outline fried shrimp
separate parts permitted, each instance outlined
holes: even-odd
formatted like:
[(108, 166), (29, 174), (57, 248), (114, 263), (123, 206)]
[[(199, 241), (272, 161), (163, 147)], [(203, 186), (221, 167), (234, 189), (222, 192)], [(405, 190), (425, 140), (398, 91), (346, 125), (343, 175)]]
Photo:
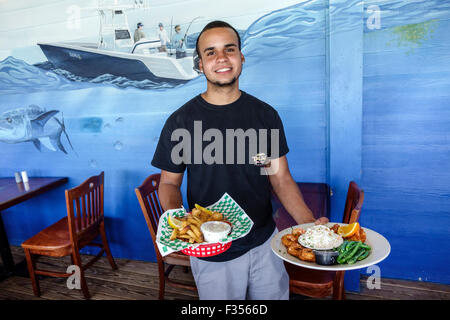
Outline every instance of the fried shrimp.
[(294, 243), (298, 243), (298, 236), (294, 236), (293, 234), (285, 234), (281, 239), (282, 242), (284, 246), (288, 247), (292, 245)]
[(292, 246), (287, 247), (287, 252), (291, 255), (296, 257), (304, 261), (315, 262), (315, 256), (312, 250), (304, 247), (302, 246), (298, 243), (294, 243), (290, 245)]
[(304, 247), (298, 242), (298, 237), (306, 231), (300, 228), (295, 228), (297, 229), (293, 229), (291, 234), (287, 234), (282, 236), (281, 240), (282, 244), (287, 248), (287, 253), (301, 260), (306, 261), (315, 262), (315, 256), (312, 250)]
[(305, 233), (306, 231), (304, 229), (300, 228), (296, 228), (292, 230), (292, 235), (297, 236), (297, 237)]
[(299, 256), (298, 257), (299, 259), (304, 261), (315, 262), (315, 255), (312, 249), (304, 248), (301, 251)]
[(283, 236), (282, 236), (281, 240), (282, 244), (286, 247), (289, 247), (292, 243), (291, 239), (290, 241), (288, 237), (291, 234), (287, 234)]
[(287, 252), (291, 255), (297, 257), (301, 254), (302, 249), (297, 249), (291, 246), (287, 248)]

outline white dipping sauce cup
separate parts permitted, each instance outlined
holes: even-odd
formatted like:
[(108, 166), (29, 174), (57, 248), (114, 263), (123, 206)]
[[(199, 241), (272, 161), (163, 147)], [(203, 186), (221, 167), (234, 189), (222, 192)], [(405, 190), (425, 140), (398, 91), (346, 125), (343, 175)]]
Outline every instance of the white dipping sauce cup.
[(231, 231), (231, 227), (228, 223), (221, 221), (209, 221), (204, 223), (203, 223), (200, 228), (203, 234), (205, 241), (208, 242), (214, 243), (218, 242), (222, 239), (227, 237), (228, 233)]

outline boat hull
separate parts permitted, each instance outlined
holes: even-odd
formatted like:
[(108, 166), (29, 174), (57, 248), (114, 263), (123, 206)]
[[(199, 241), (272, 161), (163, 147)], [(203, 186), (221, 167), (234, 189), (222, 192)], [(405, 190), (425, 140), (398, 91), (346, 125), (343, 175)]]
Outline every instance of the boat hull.
[(157, 82), (161, 81), (182, 83), (188, 81), (183, 79), (176, 79), (157, 76), (149, 70), (145, 63), (137, 59), (133, 59), (96, 52), (91, 52), (95, 50), (87, 50), (72, 48), (49, 44), (38, 44), (49, 61), (58, 68), (68, 71), (76, 75), (92, 79), (105, 74), (109, 74), (120, 77), (125, 77), (131, 80), (135, 80), (140, 81), (145, 80), (149, 80)]

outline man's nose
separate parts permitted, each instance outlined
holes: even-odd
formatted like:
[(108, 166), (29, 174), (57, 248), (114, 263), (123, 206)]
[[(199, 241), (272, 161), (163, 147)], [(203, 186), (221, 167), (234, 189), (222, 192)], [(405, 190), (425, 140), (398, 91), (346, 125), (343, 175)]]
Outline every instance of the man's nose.
[(225, 52), (219, 51), (218, 50), (217, 57), (216, 55), (218, 61), (222, 61), (227, 59), (227, 56)]

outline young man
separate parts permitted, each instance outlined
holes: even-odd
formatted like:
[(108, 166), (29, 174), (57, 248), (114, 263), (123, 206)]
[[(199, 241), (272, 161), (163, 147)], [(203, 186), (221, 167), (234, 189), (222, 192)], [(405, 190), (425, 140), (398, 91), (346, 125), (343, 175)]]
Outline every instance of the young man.
[[(249, 234), (233, 242), (230, 248), (222, 254), (206, 258), (191, 258), (191, 266), (198, 290), (200, 299), (289, 299), (288, 276), (283, 263), (270, 249), (270, 240), (277, 232), (273, 218), (270, 197), (272, 188), (288, 211), (299, 224), (308, 222), (325, 223), (329, 221), (325, 218), (315, 221), (312, 213), (304, 202), (300, 191), (290, 174), (285, 156), (288, 150), (282, 123), (274, 108), (239, 89), (239, 79), (245, 59), (241, 51), (240, 37), (234, 28), (225, 22), (215, 21), (205, 26), (198, 38), (196, 48), (200, 59), (199, 66), (207, 81), (206, 91), (192, 99), (172, 114), (165, 124), (151, 165), (161, 169), (159, 196), (164, 210), (182, 207), (181, 185), (185, 168), (188, 177), (187, 194), (189, 209), (193, 208), (195, 203), (205, 206), (215, 203), (226, 192), (242, 207), (254, 223)], [(267, 171), (253, 164), (250, 158), (261, 151), (265, 152), (271, 161)], [(180, 142), (180, 132), (189, 132), (193, 138)], [(257, 143), (250, 138), (252, 132), (257, 132)], [(204, 133), (200, 143), (195, 135)], [(185, 148), (179, 148), (184, 143)]]

